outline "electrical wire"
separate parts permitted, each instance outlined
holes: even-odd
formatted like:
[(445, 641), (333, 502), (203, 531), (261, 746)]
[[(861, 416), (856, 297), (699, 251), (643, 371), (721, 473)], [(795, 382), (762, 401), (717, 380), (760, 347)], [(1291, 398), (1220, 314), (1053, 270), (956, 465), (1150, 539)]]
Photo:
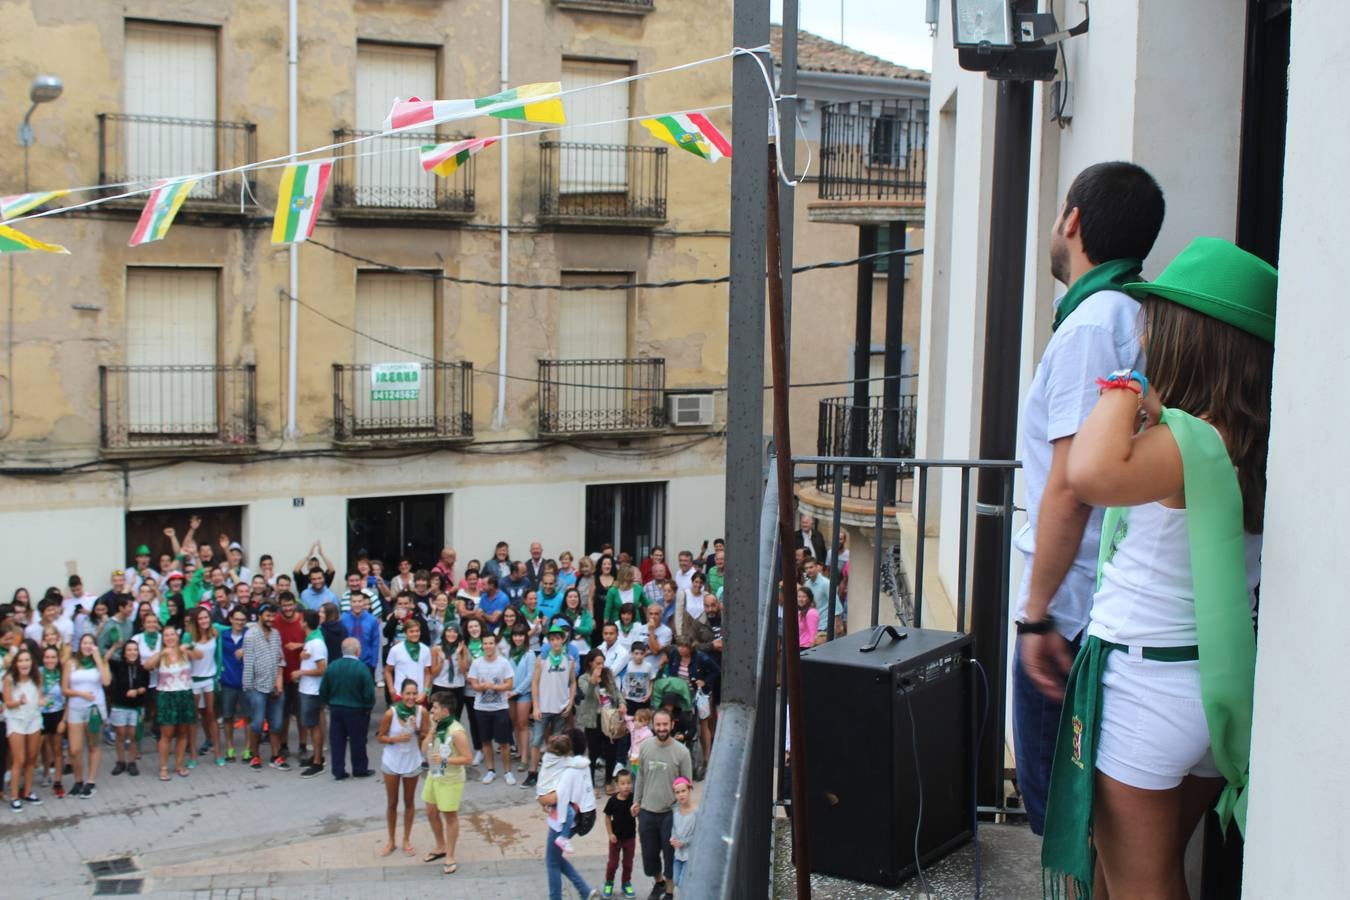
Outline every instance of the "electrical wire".
[(982, 864), (980, 855), (978, 801), (975, 788), (978, 778), (979, 749), (982, 744), (989, 713), (991, 699), (987, 675), (980, 661), (972, 656), (971, 661), (978, 671), (983, 687), (983, 711), (972, 760), (972, 838), (974, 849), (975, 900), (979, 900), (982, 889)]
[(910, 698), (911, 688), (902, 688), (901, 693), (904, 698), (910, 724), (910, 734), (916, 779), (917, 799), (917, 815), (913, 838), (913, 855), (921, 894), (932, 895), (932, 890), (928, 883), (920, 860), (919, 841), (924, 811), (924, 797), (923, 782), (920, 765), (916, 723)]

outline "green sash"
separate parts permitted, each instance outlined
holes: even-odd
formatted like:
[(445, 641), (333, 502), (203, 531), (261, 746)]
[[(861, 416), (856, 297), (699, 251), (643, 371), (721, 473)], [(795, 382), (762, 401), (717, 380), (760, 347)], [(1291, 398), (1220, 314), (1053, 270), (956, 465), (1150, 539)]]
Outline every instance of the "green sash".
[(1101, 263), (1082, 275), (1069, 288), (1056, 306), (1052, 330), (1056, 330), (1088, 296), (1103, 290), (1120, 290), (1124, 284), (1139, 281), (1142, 267), (1142, 260), (1123, 258)]
[[(1255, 659), (1255, 647), (1246, 580), (1242, 498), (1231, 460), (1220, 437), (1209, 424), (1178, 410), (1163, 409), (1161, 423), (1169, 427), (1182, 456), (1202, 699), (1215, 764), (1227, 782), (1215, 807), (1223, 830), (1235, 819), (1241, 833), (1245, 832)], [(1090, 636), (1076, 659), (1068, 679), (1048, 797), (1045, 836), (1042, 847), (1043, 890), (1046, 897), (1090, 900), (1095, 859), (1091, 823), (1096, 749), (1100, 726), (1101, 676), (1112, 645)], [(1097, 579), (1125, 535), (1127, 510), (1112, 508), (1105, 513)]]

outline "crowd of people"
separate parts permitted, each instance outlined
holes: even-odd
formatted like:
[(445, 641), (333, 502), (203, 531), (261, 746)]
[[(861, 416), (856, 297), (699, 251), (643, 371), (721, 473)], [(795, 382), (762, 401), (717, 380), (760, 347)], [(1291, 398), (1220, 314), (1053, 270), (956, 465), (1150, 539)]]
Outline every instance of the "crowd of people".
[[(386, 797), (387, 840), (382, 852), (415, 855), (411, 835), (420, 799), (437, 843), (422, 859), (454, 874), (460, 801), (468, 778), (533, 789), (549, 825), (544, 855), (551, 897), (560, 897), (564, 877), (585, 897), (636, 896), (631, 876), (638, 847), (653, 899), (673, 896), (695, 831), (692, 783), (702, 778), (716, 730), (721, 664), (725, 547), (679, 552), (672, 564), (658, 545), (641, 562), (607, 544), (592, 553), (547, 558), (537, 541), (521, 560), (501, 541), (487, 560), (461, 561), (449, 546), (433, 561), (399, 559), (390, 575), (379, 560), (358, 558), (338, 584), (336, 570), (318, 540), (286, 573), (265, 553), (250, 570), (240, 543), (221, 533), (214, 544), (199, 539), (200, 519), (192, 517), (184, 534), (165, 528), (166, 552), (155, 556), (146, 544), (94, 594), (77, 574), (38, 597), (22, 586), (0, 610), (0, 669), (3, 673), (3, 763), (6, 797), (15, 813), (51, 797), (90, 799), (103, 778), (105, 748), (111, 749), (108, 777), (139, 777), (144, 741), (152, 738), (154, 762), (147, 771), (165, 782), (188, 777), (198, 764), (299, 771), (300, 777), (367, 778), (377, 774), (366, 748), (373, 721)], [(569, 861), (573, 839), (594, 827), (597, 788), (608, 798), (602, 811), (610, 849), (605, 884), (593, 892)]]

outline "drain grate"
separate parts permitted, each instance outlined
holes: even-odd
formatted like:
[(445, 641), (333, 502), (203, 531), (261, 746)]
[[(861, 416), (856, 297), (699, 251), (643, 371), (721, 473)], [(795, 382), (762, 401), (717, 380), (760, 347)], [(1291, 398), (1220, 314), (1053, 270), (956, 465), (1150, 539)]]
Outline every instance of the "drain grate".
[(124, 856), (89, 862), (87, 866), (95, 877), (123, 875), (134, 872), (138, 869), (132, 856)]
[(120, 878), (116, 879), (100, 878), (95, 882), (94, 896), (119, 895), (136, 895), (141, 893), (144, 883), (144, 879), (138, 878)]

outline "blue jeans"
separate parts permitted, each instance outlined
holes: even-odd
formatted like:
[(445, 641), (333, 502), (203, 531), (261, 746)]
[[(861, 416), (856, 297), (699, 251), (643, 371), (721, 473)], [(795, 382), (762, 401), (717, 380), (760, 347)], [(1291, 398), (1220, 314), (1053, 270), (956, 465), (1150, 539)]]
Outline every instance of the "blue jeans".
[[(1020, 638), (1015, 649), (1013, 664), (1013, 698), (1014, 744), (1018, 783), (1031, 829), (1038, 836), (1044, 834), (1044, 820), (1050, 777), (1062, 708), (1062, 704), (1043, 695), (1022, 667)], [(1072, 652), (1077, 654), (1079, 641), (1071, 643)]]
[(561, 849), (554, 843), (558, 836), (571, 837), (575, 812), (569, 805), (566, 814), (566, 819), (561, 833), (547, 829), (545, 860), (549, 894), (549, 900), (562, 900), (562, 876), (566, 876), (578, 892), (580, 897), (585, 898), (590, 894), (591, 888), (569, 860), (564, 857)]
[(276, 735), (276, 746), (280, 746), (281, 740), (280, 736), (284, 699), (284, 694), (274, 695), (250, 689), (246, 693), (251, 728), (255, 734), (262, 735), (264, 719), (265, 719), (272, 735)]

